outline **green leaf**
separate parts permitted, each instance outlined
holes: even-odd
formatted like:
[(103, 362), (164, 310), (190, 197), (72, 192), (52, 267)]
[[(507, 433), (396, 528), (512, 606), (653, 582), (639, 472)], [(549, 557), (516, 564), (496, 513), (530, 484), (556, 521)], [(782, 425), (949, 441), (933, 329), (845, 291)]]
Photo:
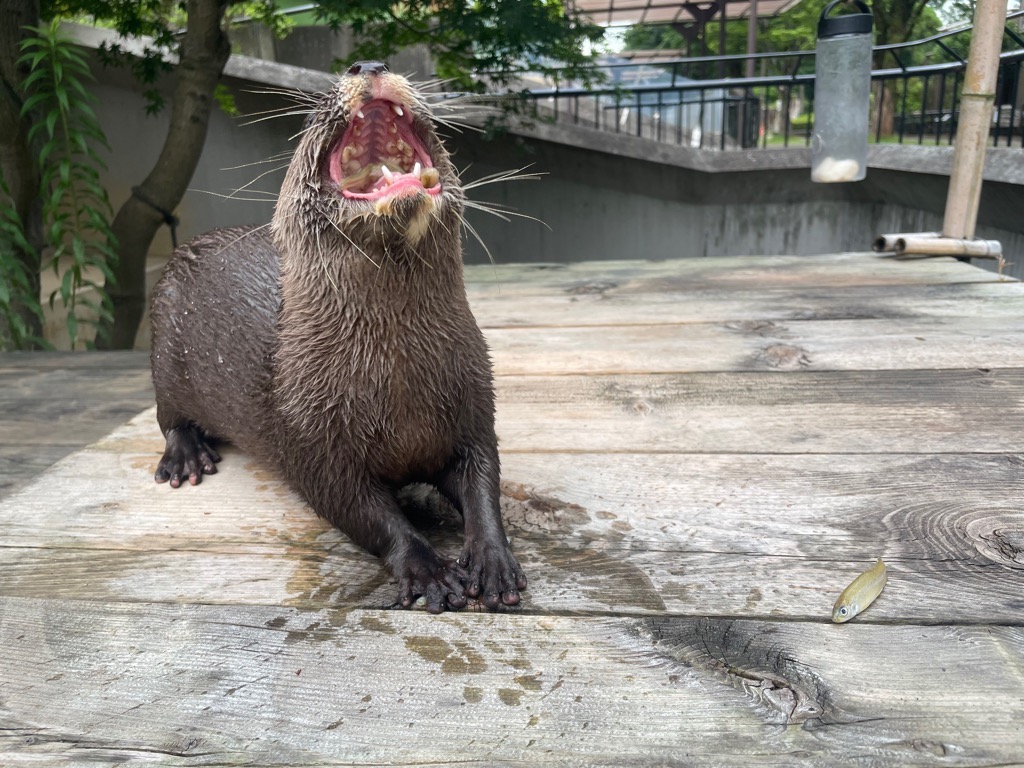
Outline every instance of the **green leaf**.
[(68, 312), (66, 324), (71, 344), (71, 348), (74, 349), (76, 344), (78, 332), (78, 319), (74, 312)]
[(60, 113), (55, 110), (51, 110), (47, 116), (45, 122), (47, 133), (49, 136), (53, 136), (57, 120), (59, 119)]
[[(51, 310), (59, 295), (66, 309), (65, 318), (73, 344), (77, 344), (77, 336), (91, 321), (79, 315), (76, 305), (100, 318), (109, 319), (112, 305), (106, 287), (113, 283), (111, 265), (117, 262), (116, 243), (108, 221), (113, 212), (99, 174), (105, 166), (95, 147), (109, 147), (92, 105), (95, 100), (86, 84), (93, 79), (85, 56), (77, 47), (61, 36), (56, 18), (49, 24), (34, 28), (28, 40), (22, 42), (19, 63), (30, 71), (20, 84), (25, 95), (21, 113), (30, 119), (29, 141), (37, 146), (44, 233), (51, 250), (46, 264), (59, 276), (59, 287), (48, 295)], [(20, 261), (7, 258), (12, 251), (36, 256), (15, 213), (0, 194), (0, 329), (10, 328), (9, 338), (20, 346), (43, 341), (30, 338), (30, 330), (6, 309), (13, 306), (36, 307), (40, 318), (43, 312), (37, 297), (18, 295), (30, 292), (31, 282)], [(145, 0), (141, 3), (118, 3), (120, 13), (130, 16), (163, 8), (167, 0)], [(157, 33), (158, 38), (169, 44), (174, 42), (171, 37), (143, 24), (135, 34)], [(161, 62), (153, 71), (167, 71), (167, 65)], [(118, 52), (118, 46), (109, 46), (110, 52)], [(101, 274), (107, 283), (98, 282)]]
[(72, 269), (68, 269), (64, 273), (61, 281), (60, 294), (65, 307), (69, 305), (73, 283), (74, 274)]
[(34, 108), (39, 104), (45, 102), (49, 96), (45, 93), (35, 93), (27, 98), (23, 104), (20, 115), (24, 118), (29, 115)]

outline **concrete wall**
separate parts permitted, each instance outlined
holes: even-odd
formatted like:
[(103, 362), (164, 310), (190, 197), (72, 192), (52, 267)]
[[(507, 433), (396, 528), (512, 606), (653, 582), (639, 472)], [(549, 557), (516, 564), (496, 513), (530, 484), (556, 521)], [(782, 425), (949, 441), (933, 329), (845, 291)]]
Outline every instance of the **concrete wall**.
[[(547, 130), (544, 137), (514, 137), (488, 144), (473, 138), (459, 139), (459, 161), (472, 163), (470, 171), (482, 174), (532, 163), (529, 169), (549, 174), (541, 181), (487, 186), (474, 195), (546, 220), (551, 230), (526, 220), (510, 225), (475, 212), (469, 217), (499, 262), (597, 258), (706, 256), (752, 254), (809, 254), (870, 249), (874, 237), (885, 232), (940, 231), (948, 184), (949, 151), (941, 148), (891, 147), (874, 159), (866, 181), (855, 184), (820, 185), (810, 182), (808, 152), (798, 148), (760, 160), (760, 167), (750, 168), (749, 153), (715, 153), (720, 167), (695, 168), (658, 157), (646, 161), (634, 145), (629, 152), (613, 154), (604, 147), (569, 146), (552, 142)], [(984, 186), (977, 236), (1001, 240), (1009, 261), (1022, 262), (1024, 251), (1024, 184), (988, 179)], [(1012, 179), (1011, 170), (1024, 171), (1024, 149), (1001, 150), (992, 154), (999, 178)], [(475, 244), (470, 244), (468, 258), (474, 262), (486, 258)], [(1024, 263), (1010, 264), (1011, 274), (1024, 277)], [(913, 158), (915, 169), (905, 169), (895, 160)]]
[[(868, 180), (857, 184), (815, 185), (809, 181), (809, 155), (806, 149), (712, 152), (660, 145), (634, 138), (557, 125), (540, 124), (521, 127), (499, 139), (486, 141), (472, 131), (451, 135), (448, 143), (467, 182), (497, 172), (528, 166), (530, 171), (546, 174), (541, 181), (492, 184), (470, 192), (471, 199), (505, 205), (547, 223), (516, 219), (511, 224), (472, 210), (468, 217), (499, 263), (595, 259), (692, 257), (743, 254), (809, 254), (867, 249), (878, 233), (940, 229), (951, 155), (949, 148), (888, 146), (872, 148)], [(267, 222), (283, 171), (273, 170), (287, 159), (261, 163), (289, 150), (303, 115), (289, 115), (254, 123), (215, 112), (199, 169), (178, 211), (180, 240), (216, 226)], [(125, 73), (95, 67), (100, 120), (113, 148), (105, 180), (116, 208), (151, 168), (165, 136), (166, 116), (146, 117), (140, 89)], [(1001, 240), (1015, 276), (1024, 274), (1024, 150), (1000, 150), (990, 153), (978, 235)], [(226, 81), (243, 111), (251, 114), (288, 106), (285, 97), (250, 92), (280, 86), (312, 90), (327, 82), (322, 73), (233, 56)], [(470, 238), (466, 251), (467, 262), (487, 261), (483, 249)], [(165, 228), (152, 249), (156, 257), (170, 253), (170, 238)], [(251, 188), (226, 196), (267, 171)]]

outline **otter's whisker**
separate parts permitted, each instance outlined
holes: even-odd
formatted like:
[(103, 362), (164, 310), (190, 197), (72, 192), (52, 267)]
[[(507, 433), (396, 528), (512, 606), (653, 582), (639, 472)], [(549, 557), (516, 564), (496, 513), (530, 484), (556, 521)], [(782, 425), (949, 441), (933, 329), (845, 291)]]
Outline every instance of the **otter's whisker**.
[(465, 203), (466, 207), (481, 211), (490, 214), (507, 222), (511, 222), (510, 217), (522, 218), (534, 221), (541, 224), (551, 231), (551, 228), (545, 221), (536, 217), (513, 210), (499, 204), (485, 203), (478, 201), (467, 200)]
[(333, 228), (343, 237), (378, 270), (381, 268), (381, 265), (372, 259), (363, 249), (359, 247), (351, 237), (340, 228), (333, 218), (329, 216), (324, 217)]
[[(247, 189), (261, 179), (270, 174), (278, 172), (287, 168), (290, 163), (290, 162), (267, 170), (257, 176), (244, 185), (238, 188), (235, 192), (240, 192)], [(235, 196), (233, 192), (231, 196)]]
[(318, 104), (322, 98), (322, 94), (309, 93), (296, 89), (272, 88), (271, 87), (258, 89), (243, 89), (244, 92), (252, 94), (282, 96), (292, 98), (296, 104), (307, 104), (312, 106)]
[(533, 172), (523, 173), (529, 166), (509, 171), (501, 172), (489, 175), (463, 185), (463, 189), (467, 191), (473, 189), (490, 184), (501, 182), (514, 181), (529, 181), (538, 180), (548, 174), (541, 172)]
[(467, 220), (463, 219), (462, 222), (463, 226), (471, 233), (483, 248), (489, 259), (492, 265), (496, 266), (496, 262), (490, 250), (479, 234), (471, 224)]
[(262, 225), (256, 226), (223, 245), (221, 248), (214, 252), (215, 255), (218, 255), (228, 248), (261, 230), (271, 227), (272, 222), (268, 222)]
[(201, 189), (190, 188), (189, 191), (242, 202), (255, 202), (270, 203), (275, 202), (278, 198), (278, 194), (273, 192), (258, 190), (250, 190), (250, 193), (264, 194), (268, 197), (242, 197), (238, 196), (233, 192), (229, 194), (225, 194)]
[(240, 125), (247, 126), (273, 119), (291, 116), (305, 116), (310, 114), (314, 110), (310, 109), (311, 110), (292, 110), (269, 115), (248, 121), (240, 124)]
[[(302, 106), (300, 105), (287, 105), (287, 106), (247, 113), (239, 116), (242, 118), (253, 118), (261, 116), (274, 115), (282, 115), (286, 113), (295, 113), (295, 106)], [(315, 105), (309, 105), (309, 109), (306, 110), (306, 114), (313, 112)]]
[(339, 289), (332, 273), (331, 273), (329, 264), (324, 253), (321, 241), (321, 231), (318, 227), (316, 230), (316, 249), (325, 275), (335, 292), (338, 293)]
[(285, 159), (290, 158), (293, 154), (292, 150), (288, 150), (272, 155), (267, 158), (249, 163), (233, 166), (220, 168), (221, 171), (226, 171), (237, 170), (257, 165), (273, 162), (278, 162)]

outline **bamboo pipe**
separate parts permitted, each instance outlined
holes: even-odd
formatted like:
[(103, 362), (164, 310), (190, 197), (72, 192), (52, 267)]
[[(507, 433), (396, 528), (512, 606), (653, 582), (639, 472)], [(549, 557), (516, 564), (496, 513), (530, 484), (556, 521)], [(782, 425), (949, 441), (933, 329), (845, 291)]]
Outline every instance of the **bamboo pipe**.
[(981, 258), (991, 258), (1002, 262), (1002, 254), (1001, 243), (995, 240), (970, 240), (939, 237), (924, 237), (909, 234), (898, 236), (894, 243), (893, 251), (898, 255), (910, 254), (931, 255), (944, 255)]
[(903, 238), (938, 238), (942, 237), (942, 233), (938, 232), (921, 232), (919, 233), (911, 233), (887, 234), (879, 235), (875, 240), (872, 247), (875, 252), (890, 252), (895, 250), (897, 241)]
[(977, 0), (967, 66), (964, 79), (954, 155), (943, 225), (943, 235), (948, 238), (959, 238), (969, 240), (974, 237), (979, 206), (985, 155), (991, 119), (998, 65), (1008, 0)]

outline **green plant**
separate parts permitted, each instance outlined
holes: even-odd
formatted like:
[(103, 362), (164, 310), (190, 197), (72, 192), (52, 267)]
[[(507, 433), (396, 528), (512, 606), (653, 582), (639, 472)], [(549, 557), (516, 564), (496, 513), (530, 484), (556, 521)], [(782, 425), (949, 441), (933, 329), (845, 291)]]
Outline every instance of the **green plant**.
[[(30, 28), (34, 35), (23, 41), (21, 62), (31, 71), (22, 85), (27, 97), (22, 108), (22, 115), (37, 115), (29, 134), (29, 142), (38, 148), (43, 224), (47, 244), (52, 250), (48, 264), (60, 278), (60, 286), (48, 297), (51, 310), (58, 295), (66, 311), (66, 325), (73, 350), (77, 344), (82, 324), (98, 327), (112, 317), (112, 305), (105, 286), (113, 282), (112, 267), (117, 258), (117, 245), (109, 223), (112, 211), (106, 192), (100, 181), (99, 172), (105, 166), (94, 145), (108, 146), (91, 104), (94, 100), (82, 83), (92, 79), (87, 63), (72, 43), (60, 36), (58, 21), (48, 25)], [(86, 289), (95, 289), (94, 298)]]
[(25, 235), (25, 228), (11, 199), (10, 191), (4, 179), (0, 176), (0, 350), (23, 349), (35, 346), (45, 346), (45, 342), (33, 333), (19, 307), (35, 316), (41, 325), (43, 318), (42, 310), (34, 290), (34, 281), (26, 262), (18, 257), (18, 252), (36, 256), (34, 249)]

